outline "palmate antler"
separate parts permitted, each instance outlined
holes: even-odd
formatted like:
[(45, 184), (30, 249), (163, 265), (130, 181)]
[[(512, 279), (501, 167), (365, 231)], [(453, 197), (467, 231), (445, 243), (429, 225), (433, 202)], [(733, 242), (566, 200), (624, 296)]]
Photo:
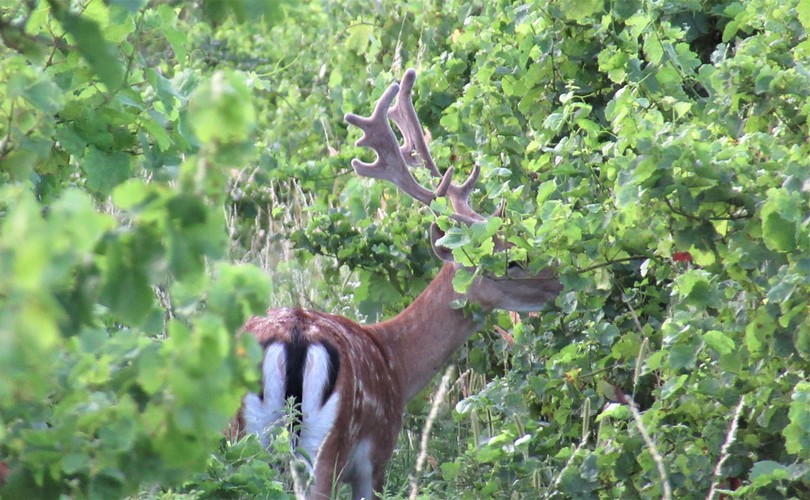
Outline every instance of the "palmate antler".
[[(415, 70), (407, 69), (400, 84), (392, 83), (378, 101), (371, 116), (364, 117), (351, 113), (345, 114), (345, 121), (363, 130), (363, 136), (356, 142), (357, 146), (370, 148), (378, 155), (374, 163), (366, 163), (356, 158), (350, 163), (358, 175), (389, 180), (410, 196), (428, 205), (437, 197), (446, 196), (454, 210), (452, 218), (465, 224), (486, 221), (485, 217), (474, 211), (469, 204), (469, 199), (480, 174), (480, 168), (476, 165), (468, 179), (459, 186), (451, 182), (453, 167), (448, 168), (444, 175), (440, 173), (428, 149), (421, 126), (412, 102), (412, 91), (416, 76)], [(433, 177), (441, 179), (436, 190), (427, 189), (415, 180), (408, 167), (422, 165), (430, 171)], [(404, 139), (404, 143), (400, 145), (389, 123), (389, 118), (397, 125)], [(396, 104), (390, 106), (396, 96)]]

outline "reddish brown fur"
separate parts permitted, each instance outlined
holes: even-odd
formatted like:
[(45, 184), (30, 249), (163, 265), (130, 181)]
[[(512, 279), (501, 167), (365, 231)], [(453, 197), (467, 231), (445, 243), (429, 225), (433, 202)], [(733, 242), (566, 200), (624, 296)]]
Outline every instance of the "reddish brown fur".
[[(350, 482), (351, 478), (341, 477), (350, 451), (356, 443), (368, 439), (371, 444), (371, 463), (385, 464), (394, 448), (399, 430), (406, 401), (402, 399), (402, 380), (388, 369), (394, 356), (375, 332), (344, 317), (304, 309), (272, 309), (263, 317), (253, 317), (246, 323), (244, 330), (253, 334), (259, 343), (266, 346), (274, 342), (288, 342), (294, 325), (311, 344), (326, 341), (334, 345), (340, 354), (340, 367), (334, 389), (340, 396), (338, 415), (333, 428), (322, 444), (315, 466), (316, 471), (329, 471), (328, 475), (316, 473), (316, 480), (312, 493), (313, 497), (328, 497), (332, 487), (332, 477)], [(385, 467), (377, 467), (374, 471), (374, 486), (379, 489), (383, 483)], [(243, 427), (240, 411), (238, 425)]]
[[(426, 385), (451, 356), (475, 331), (475, 322), (460, 310), (449, 307), (452, 301), (462, 296), (453, 290), (452, 282), (459, 265), (452, 261), (452, 252), (435, 244), (442, 235), (434, 224), (431, 233), (437, 255), (448, 261), (423, 293), (405, 310), (392, 319), (375, 325), (363, 326), (339, 316), (297, 309), (270, 310), (267, 317), (250, 319), (245, 327), (264, 346), (274, 342), (288, 342), (295, 327), (310, 343), (329, 342), (339, 354), (340, 365), (334, 389), (340, 397), (334, 424), (322, 443), (316, 461), (313, 497), (329, 498), (335, 478), (351, 482), (355, 499), (382, 489), (385, 466), (393, 450), (406, 403)], [(452, 218), (467, 225), (488, 220), (470, 208), (469, 199), (481, 169), (476, 165), (466, 183), (452, 185), (452, 167), (441, 175), (431, 157), (411, 97), (416, 73), (411, 68), (403, 76), (402, 85), (392, 84), (379, 100), (371, 116), (363, 117), (350, 113), (345, 116), (346, 121), (364, 131), (356, 145), (372, 148), (378, 158), (371, 164), (355, 158), (351, 163), (358, 175), (389, 180), (414, 198), (428, 205), (439, 196), (446, 196), (454, 210)], [(497, 308), (525, 312), (534, 311), (557, 295), (562, 286), (549, 270), (532, 275), (521, 269), (515, 269), (502, 278), (479, 275), (467, 289), (465, 297), (486, 311)], [(360, 449), (369, 453), (364, 478), (345, 477), (344, 469), (353, 451)], [(414, 179), (408, 167), (424, 164), (440, 182), (436, 189), (427, 189)], [(404, 146), (398, 143), (388, 120), (396, 123), (405, 141)], [(244, 424), (240, 414), (238, 424)], [(313, 415), (322, 415), (313, 409)]]
[[(315, 483), (312, 493), (313, 498), (329, 498), (334, 478), (352, 483), (352, 478), (341, 476), (350, 452), (359, 443), (367, 439), (370, 445), (374, 489), (379, 492), (383, 485), (385, 466), (393, 451), (402, 423), (402, 416), (407, 402), (425, 387), (458, 348), (475, 332), (475, 321), (462, 310), (450, 308), (450, 302), (462, 296), (453, 289), (452, 280), (459, 265), (446, 262), (441, 271), (409, 307), (390, 320), (369, 326), (361, 325), (341, 316), (301, 309), (273, 309), (264, 317), (251, 318), (244, 327), (265, 347), (274, 342), (288, 342), (294, 326), (312, 343), (326, 341), (335, 346), (340, 356), (340, 367), (334, 389), (340, 396), (338, 414), (332, 430), (323, 442), (315, 467)], [(474, 296), (496, 297), (493, 303), (480, 304), (486, 311), (508, 299), (503, 294), (503, 280), (496, 283), (488, 278), (480, 278), (467, 291)], [(551, 299), (560, 291), (559, 282), (545, 271), (530, 282), (540, 304)]]

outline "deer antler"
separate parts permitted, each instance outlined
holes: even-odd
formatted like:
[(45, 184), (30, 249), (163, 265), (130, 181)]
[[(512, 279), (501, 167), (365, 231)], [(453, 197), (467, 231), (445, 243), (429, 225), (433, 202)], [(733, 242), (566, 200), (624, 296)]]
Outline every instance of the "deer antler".
[[(376, 161), (370, 164), (356, 158), (350, 163), (358, 175), (389, 180), (410, 196), (428, 205), (437, 197), (446, 196), (454, 209), (453, 219), (468, 225), (477, 222), (486, 221), (485, 217), (474, 211), (469, 204), (469, 199), (480, 174), (480, 168), (476, 165), (468, 179), (461, 185), (451, 184), (453, 167), (448, 168), (444, 175), (440, 173), (431, 156), (418, 118), (412, 102), (412, 90), (416, 75), (415, 69), (408, 69), (399, 84), (395, 83), (389, 86), (377, 103), (370, 117), (362, 117), (352, 113), (345, 114), (345, 120), (365, 132), (355, 145), (372, 149), (377, 155)], [(432, 191), (419, 184), (407, 167), (423, 164), (433, 176), (441, 179), (437, 188)], [(397, 126), (404, 137), (404, 144), (400, 145), (389, 123), (389, 117)], [(390, 107), (395, 95), (397, 99), (395, 106)]]

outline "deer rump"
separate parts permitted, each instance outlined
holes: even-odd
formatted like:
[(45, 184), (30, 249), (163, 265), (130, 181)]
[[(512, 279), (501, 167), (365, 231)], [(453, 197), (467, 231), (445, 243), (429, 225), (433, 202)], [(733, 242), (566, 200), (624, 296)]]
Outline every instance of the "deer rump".
[[(402, 393), (395, 390), (400, 384), (389, 377), (390, 355), (373, 333), (343, 317), (309, 310), (283, 308), (269, 310), (266, 316), (252, 318), (244, 325), (244, 331), (253, 334), (264, 349), (260, 392), (245, 395), (239, 419), (241, 433), (256, 434), (265, 447), (270, 445), (270, 432), (287, 412), (287, 402), (291, 399), (300, 413), (292, 434), (292, 444), (312, 471), (328, 466), (334, 478), (344, 482), (372, 481), (372, 464), (387, 461), (394, 447), (404, 408), (404, 402), (391, 401), (386, 395)], [(364, 428), (360, 422), (377, 422), (381, 424), (372, 428)], [(339, 456), (339, 450), (350, 450), (343, 456)]]

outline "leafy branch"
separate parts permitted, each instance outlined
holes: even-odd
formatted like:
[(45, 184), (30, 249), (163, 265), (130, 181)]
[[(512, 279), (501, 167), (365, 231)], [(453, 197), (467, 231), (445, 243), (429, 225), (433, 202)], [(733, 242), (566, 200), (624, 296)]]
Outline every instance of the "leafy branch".
[(653, 258), (648, 256), (642, 255), (637, 255), (615, 259), (611, 259), (601, 263), (596, 264), (583, 268), (577, 268), (577, 272), (582, 273), (586, 273), (598, 269), (611, 266), (620, 263), (629, 262), (639, 260), (649, 259)]
[(687, 212), (674, 206), (669, 198), (665, 196), (663, 199), (668, 208), (674, 213), (682, 216), (690, 220), (702, 222), (709, 221), (730, 221), (748, 219), (753, 215), (746, 212), (742, 213), (726, 215), (725, 216), (713, 214), (709, 216), (698, 216)]

